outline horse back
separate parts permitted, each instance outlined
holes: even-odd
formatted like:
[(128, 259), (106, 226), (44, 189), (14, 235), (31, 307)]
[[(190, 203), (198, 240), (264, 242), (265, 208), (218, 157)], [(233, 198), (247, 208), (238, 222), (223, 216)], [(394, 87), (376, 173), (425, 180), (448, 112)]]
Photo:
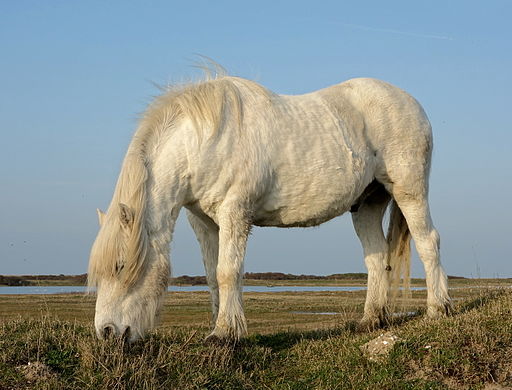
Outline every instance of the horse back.
[(404, 175), (402, 165), (418, 165), (415, 170), (423, 170), (430, 163), (431, 138), (430, 125), (420, 105), (410, 95), (391, 85), (374, 79), (354, 79), (313, 93), (297, 96), (267, 95), (251, 94), (243, 113), (243, 129), (238, 128), (236, 123), (221, 130), (214, 141), (201, 151), (203, 164), (198, 165), (195, 200), (197, 207), (214, 213), (216, 205), (222, 204), (224, 198), (239, 198), (249, 209), (254, 224), (264, 226), (313, 226), (337, 216), (349, 210), (370, 183), (375, 179), (384, 184), (391, 181), (393, 176)]

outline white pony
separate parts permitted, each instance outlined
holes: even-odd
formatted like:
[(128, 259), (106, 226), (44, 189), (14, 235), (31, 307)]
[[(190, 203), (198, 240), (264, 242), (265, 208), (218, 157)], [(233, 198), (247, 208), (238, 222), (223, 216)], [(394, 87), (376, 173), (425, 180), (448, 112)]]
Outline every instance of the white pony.
[[(89, 286), (97, 288), (95, 327), (100, 338), (110, 334), (123, 335), (132, 341), (142, 337), (153, 325), (169, 280), (169, 246), (180, 209), (184, 206), (201, 247), (211, 298), (214, 328), (209, 337), (236, 340), (247, 333), (242, 301), (242, 277), (246, 242), (252, 226), (305, 227), (317, 225), (349, 211), (363, 247), (368, 274), (368, 289), (362, 324), (370, 328), (385, 323), (391, 284), (402, 277), (408, 281), (410, 236), (414, 240), (426, 272), (428, 317), (446, 315), (450, 307), (447, 279), (439, 261), (439, 236), (432, 223), (427, 197), (432, 145), (431, 127), (424, 111), (414, 98), (392, 85), (373, 79), (355, 79), (308, 94), (297, 96), (278, 95), (256, 83), (242, 78), (223, 76), (201, 82), (172, 88), (154, 101), (143, 116), (127, 152), (111, 203), (106, 215), (98, 210), (101, 227), (91, 251), (89, 270)], [(391, 213), (387, 237), (383, 232), (382, 219), (389, 202)]]

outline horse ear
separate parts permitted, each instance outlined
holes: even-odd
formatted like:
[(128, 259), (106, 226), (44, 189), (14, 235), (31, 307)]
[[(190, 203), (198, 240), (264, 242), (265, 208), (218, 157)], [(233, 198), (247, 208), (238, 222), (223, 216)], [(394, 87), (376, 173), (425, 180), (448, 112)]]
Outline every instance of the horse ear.
[(95, 210), (97, 211), (98, 219), (100, 227), (103, 225), (105, 218), (105, 213), (98, 208)]
[(127, 228), (131, 228), (133, 224), (134, 216), (133, 210), (128, 206), (122, 203), (119, 203), (120, 211), (120, 220), (123, 227)]

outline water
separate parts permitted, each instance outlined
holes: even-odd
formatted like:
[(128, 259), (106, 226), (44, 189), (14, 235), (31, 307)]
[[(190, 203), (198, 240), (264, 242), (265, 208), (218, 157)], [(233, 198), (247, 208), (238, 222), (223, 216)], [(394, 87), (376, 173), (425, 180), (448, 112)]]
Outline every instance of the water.
[(310, 315), (319, 315), (332, 316), (340, 314), (341, 313), (335, 312), (316, 312), (298, 311), (292, 311), (291, 314)]
[[(16, 295), (29, 294), (34, 295), (55, 294), (86, 293), (86, 286), (0, 286), (0, 295)], [(314, 292), (361, 291), (366, 290), (366, 286), (244, 286), (243, 291), (246, 292)], [(169, 286), (167, 291), (172, 292), (196, 292), (209, 291), (207, 286), (201, 285), (199, 286)], [(411, 290), (424, 290), (426, 287), (412, 287)]]
[[(342, 313), (334, 312), (319, 312), (299, 311), (292, 311), (291, 314), (308, 315), (316, 315), (329, 316), (333, 316), (341, 314)], [(399, 312), (391, 313), (391, 316), (395, 317), (408, 316), (413, 316), (418, 314), (418, 312), (414, 311), (410, 311), (406, 312)]]
[[(0, 294), (14, 295), (29, 294), (41, 295), (48, 294), (86, 293), (86, 286), (0, 286)], [(357, 291), (366, 290), (365, 286), (276, 286), (272, 287), (268, 286), (244, 286), (244, 292), (304, 292), (327, 291)], [(173, 292), (177, 291), (186, 292), (195, 292), (208, 291), (208, 286), (169, 286), (168, 291)]]
[(86, 292), (86, 287), (82, 286), (0, 286), (0, 294), (12, 295), (31, 294), (39, 295), (48, 294), (54, 294), (77, 293), (82, 293)]

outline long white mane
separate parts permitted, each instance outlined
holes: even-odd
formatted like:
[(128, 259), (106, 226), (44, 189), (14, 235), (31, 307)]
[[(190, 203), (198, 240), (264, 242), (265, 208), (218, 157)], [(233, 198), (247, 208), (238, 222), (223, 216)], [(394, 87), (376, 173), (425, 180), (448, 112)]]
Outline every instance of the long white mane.
[[(265, 96), (269, 101), (274, 94), (258, 84), (248, 80), (221, 75), (215, 78), (187, 84), (167, 86), (163, 94), (155, 99), (142, 116), (137, 130), (128, 149), (108, 212), (91, 252), (88, 274), (88, 283), (90, 287), (95, 286), (100, 278), (112, 278), (116, 276), (128, 287), (135, 281), (144, 269), (148, 245), (148, 231), (146, 217), (148, 167), (148, 156), (164, 132), (171, 131), (178, 122), (184, 119), (191, 119), (199, 139), (218, 133), (226, 120), (235, 121), (239, 128), (243, 127), (244, 106), (246, 102), (242, 100), (241, 88), (254, 94)], [(120, 204), (126, 205), (132, 213), (132, 227), (127, 233), (120, 223)]]
[[(121, 172), (116, 187), (112, 201), (95, 243), (92, 248), (88, 274), (88, 286), (95, 286), (99, 278), (109, 279), (119, 275), (122, 282), (128, 286), (132, 284), (143, 269), (148, 245), (148, 237), (146, 225), (146, 183), (148, 176), (145, 159), (144, 143), (139, 137), (135, 137), (124, 160)], [(132, 213), (133, 222), (130, 230), (123, 229), (121, 222), (121, 213), (120, 204), (128, 206)]]

